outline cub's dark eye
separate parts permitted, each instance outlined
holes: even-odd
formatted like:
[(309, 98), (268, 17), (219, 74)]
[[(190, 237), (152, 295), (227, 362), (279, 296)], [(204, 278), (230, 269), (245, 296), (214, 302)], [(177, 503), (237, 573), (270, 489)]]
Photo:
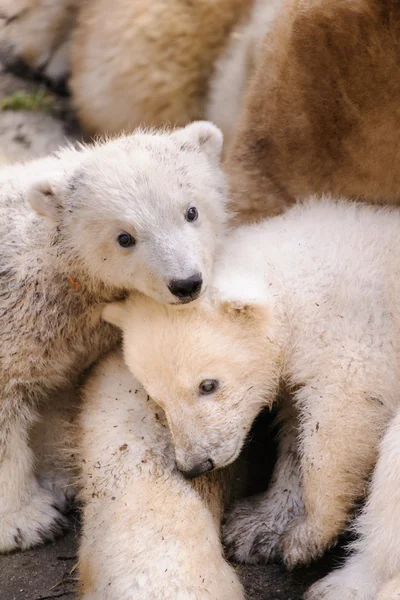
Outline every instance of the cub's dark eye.
[(189, 222), (193, 222), (197, 220), (199, 215), (198, 216), (198, 211), (196, 207), (190, 207), (186, 212), (186, 220)]
[(209, 379), (201, 382), (199, 386), (199, 390), (201, 395), (209, 395), (216, 391), (216, 388), (217, 390), (219, 384), (217, 380)]
[(135, 243), (135, 239), (129, 234), (127, 233), (123, 233), (118, 236), (117, 240), (119, 245), (124, 248), (128, 248), (134, 246), (136, 242)]

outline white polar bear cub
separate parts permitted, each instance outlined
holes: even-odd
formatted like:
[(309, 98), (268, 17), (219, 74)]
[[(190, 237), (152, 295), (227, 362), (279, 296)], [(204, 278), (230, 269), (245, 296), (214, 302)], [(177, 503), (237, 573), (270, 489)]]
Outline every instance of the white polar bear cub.
[(205, 475), (193, 481), (186, 481), (176, 468), (172, 442), (163, 411), (153, 402), (125, 364), (121, 353), (115, 352), (98, 364), (86, 384), (82, 411), (79, 424), (79, 442), (82, 472), (83, 528), (79, 553), (80, 599), (90, 600), (244, 600), (244, 593), (235, 570), (224, 560), (220, 536), (220, 523), (233, 474), (231, 469)]
[(130, 135), (84, 147), (63, 150), (57, 155), (30, 163), (0, 168), (0, 306), (0, 552), (28, 548), (57, 533), (63, 525), (62, 506), (55, 500), (52, 489), (44, 489), (33, 475), (34, 457), (27, 441), (40, 403), (56, 399), (60, 389), (75, 384), (85, 369), (118, 342), (119, 333), (100, 319), (104, 303), (124, 297), (129, 291), (138, 290), (162, 302), (176, 304), (190, 303), (203, 293), (210, 279), (216, 247), (227, 217), (225, 179), (219, 165), (222, 142), (221, 132), (211, 124), (199, 122), (173, 132), (138, 131)]
[(399, 405), (400, 369), (400, 211), (314, 198), (267, 222), (231, 231), (221, 250), (215, 269), (215, 306), (204, 302), (192, 310), (177, 311), (143, 298), (133, 297), (125, 303), (110, 304), (105, 310), (105, 319), (123, 328), (125, 360), (133, 373), (165, 411), (174, 441), (177, 465), (189, 478), (229, 464), (238, 457), (254, 418), (263, 406), (273, 404), (282, 380), (293, 392), (292, 410), (285, 411), (286, 426), (273, 483), (265, 495), (239, 503), (225, 527), (225, 539), (233, 555), (241, 561), (256, 562), (280, 555), (289, 567), (315, 559), (334, 542), (344, 527), (356, 499), (365, 493), (365, 481), (376, 460), (379, 441)]

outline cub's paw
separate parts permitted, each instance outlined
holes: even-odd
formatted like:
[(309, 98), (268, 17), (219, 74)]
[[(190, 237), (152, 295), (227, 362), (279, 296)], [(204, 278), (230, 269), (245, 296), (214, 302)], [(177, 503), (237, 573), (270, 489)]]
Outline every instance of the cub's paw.
[(376, 596), (376, 586), (373, 585), (367, 573), (345, 567), (331, 574), (312, 585), (304, 596), (304, 600), (375, 600)]
[(47, 490), (41, 487), (36, 483), (30, 496), (28, 501), (24, 504), (19, 506), (17, 510), (0, 513), (0, 554), (18, 549), (23, 550), (42, 544), (44, 541), (52, 539), (61, 534), (68, 527), (68, 522), (62, 512), (65, 506), (62, 502), (60, 505), (58, 496)]
[(297, 566), (308, 564), (322, 555), (324, 551), (334, 544), (335, 540), (332, 539), (323, 532), (319, 531), (315, 523), (305, 518), (295, 518), (287, 527), (281, 537), (280, 544), (280, 553), (285, 565), (288, 569), (292, 569)]
[(43, 474), (38, 477), (39, 486), (52, 493), (53, 497), (53, 502), (61, 513), (67, 513), (73, 506), (76, 496), (76, 489), (71, 485), (71, 481), (67, 473), (61, 472), (51, 474)]
[(280, 506), (257, 497), (238, 502), (228, 516), (223, 529), (223, 537), (229, 557), (240, 562), (251, 564), (268, 562), (278, 558), (280, 537), (292, 515)]

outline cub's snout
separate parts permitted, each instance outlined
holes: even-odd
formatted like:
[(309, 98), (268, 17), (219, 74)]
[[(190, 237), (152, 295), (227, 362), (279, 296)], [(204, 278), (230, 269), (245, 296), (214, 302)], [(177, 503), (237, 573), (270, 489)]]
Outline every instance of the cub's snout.
[(203, 279), (201, 273), (196, 273), (186, 279), (172, 280), (171, 281), (168, 287), (171, 293), (178, 298), (183, 302), (189, 302), (199, 297), (202, 287), (203, 283)]
[(192, 479), (201, 475), (205, 473), (213, 470), (215, 466), (213, 460), (210, 458), (196, 464), (189, 469), (182, 467), (177, 461), (177, 468), (183, 475), (187, 479)]

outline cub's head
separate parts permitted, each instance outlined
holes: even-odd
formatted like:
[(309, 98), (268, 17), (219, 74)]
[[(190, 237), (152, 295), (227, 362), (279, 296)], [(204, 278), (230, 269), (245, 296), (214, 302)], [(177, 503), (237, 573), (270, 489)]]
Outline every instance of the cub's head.
[(136, 289), (164, 303), (175, 304), (189, 303), (199, 297), (208, 286), (218, 239), (222, 236), (227, 218), (225, 181), (220, 166), (222, 135), (216, 127), (206, 122), (196, 122), (182, 129), (171, 132), (139, 132), (84, 149), (75, 167), (66, 169), (64, 176), (42, 180), (32, 187), (29, 196), (30, 205), (54, 226), (56, 241), (72, 260), (91, 277), (111, 287), (126, 290)]
[(273, 341), (272, 317), (264, 306), (256, 304), (224, 301), (212, 305), (206, 300), (184, 311), (162, 305), (138, 295), (122, 303), (109, 304), (104, 310), (104, 319), (122, 328), (124, 335), (124, 352), (127, 365), (155, 401), (164, 409), (173, 437), (178, 468), (188, 477), (193, 477), (212, 469), (226, 466), (237, 458), (253, 422), (262, 407), (271, 402), (278, 380), (278, 347)]

